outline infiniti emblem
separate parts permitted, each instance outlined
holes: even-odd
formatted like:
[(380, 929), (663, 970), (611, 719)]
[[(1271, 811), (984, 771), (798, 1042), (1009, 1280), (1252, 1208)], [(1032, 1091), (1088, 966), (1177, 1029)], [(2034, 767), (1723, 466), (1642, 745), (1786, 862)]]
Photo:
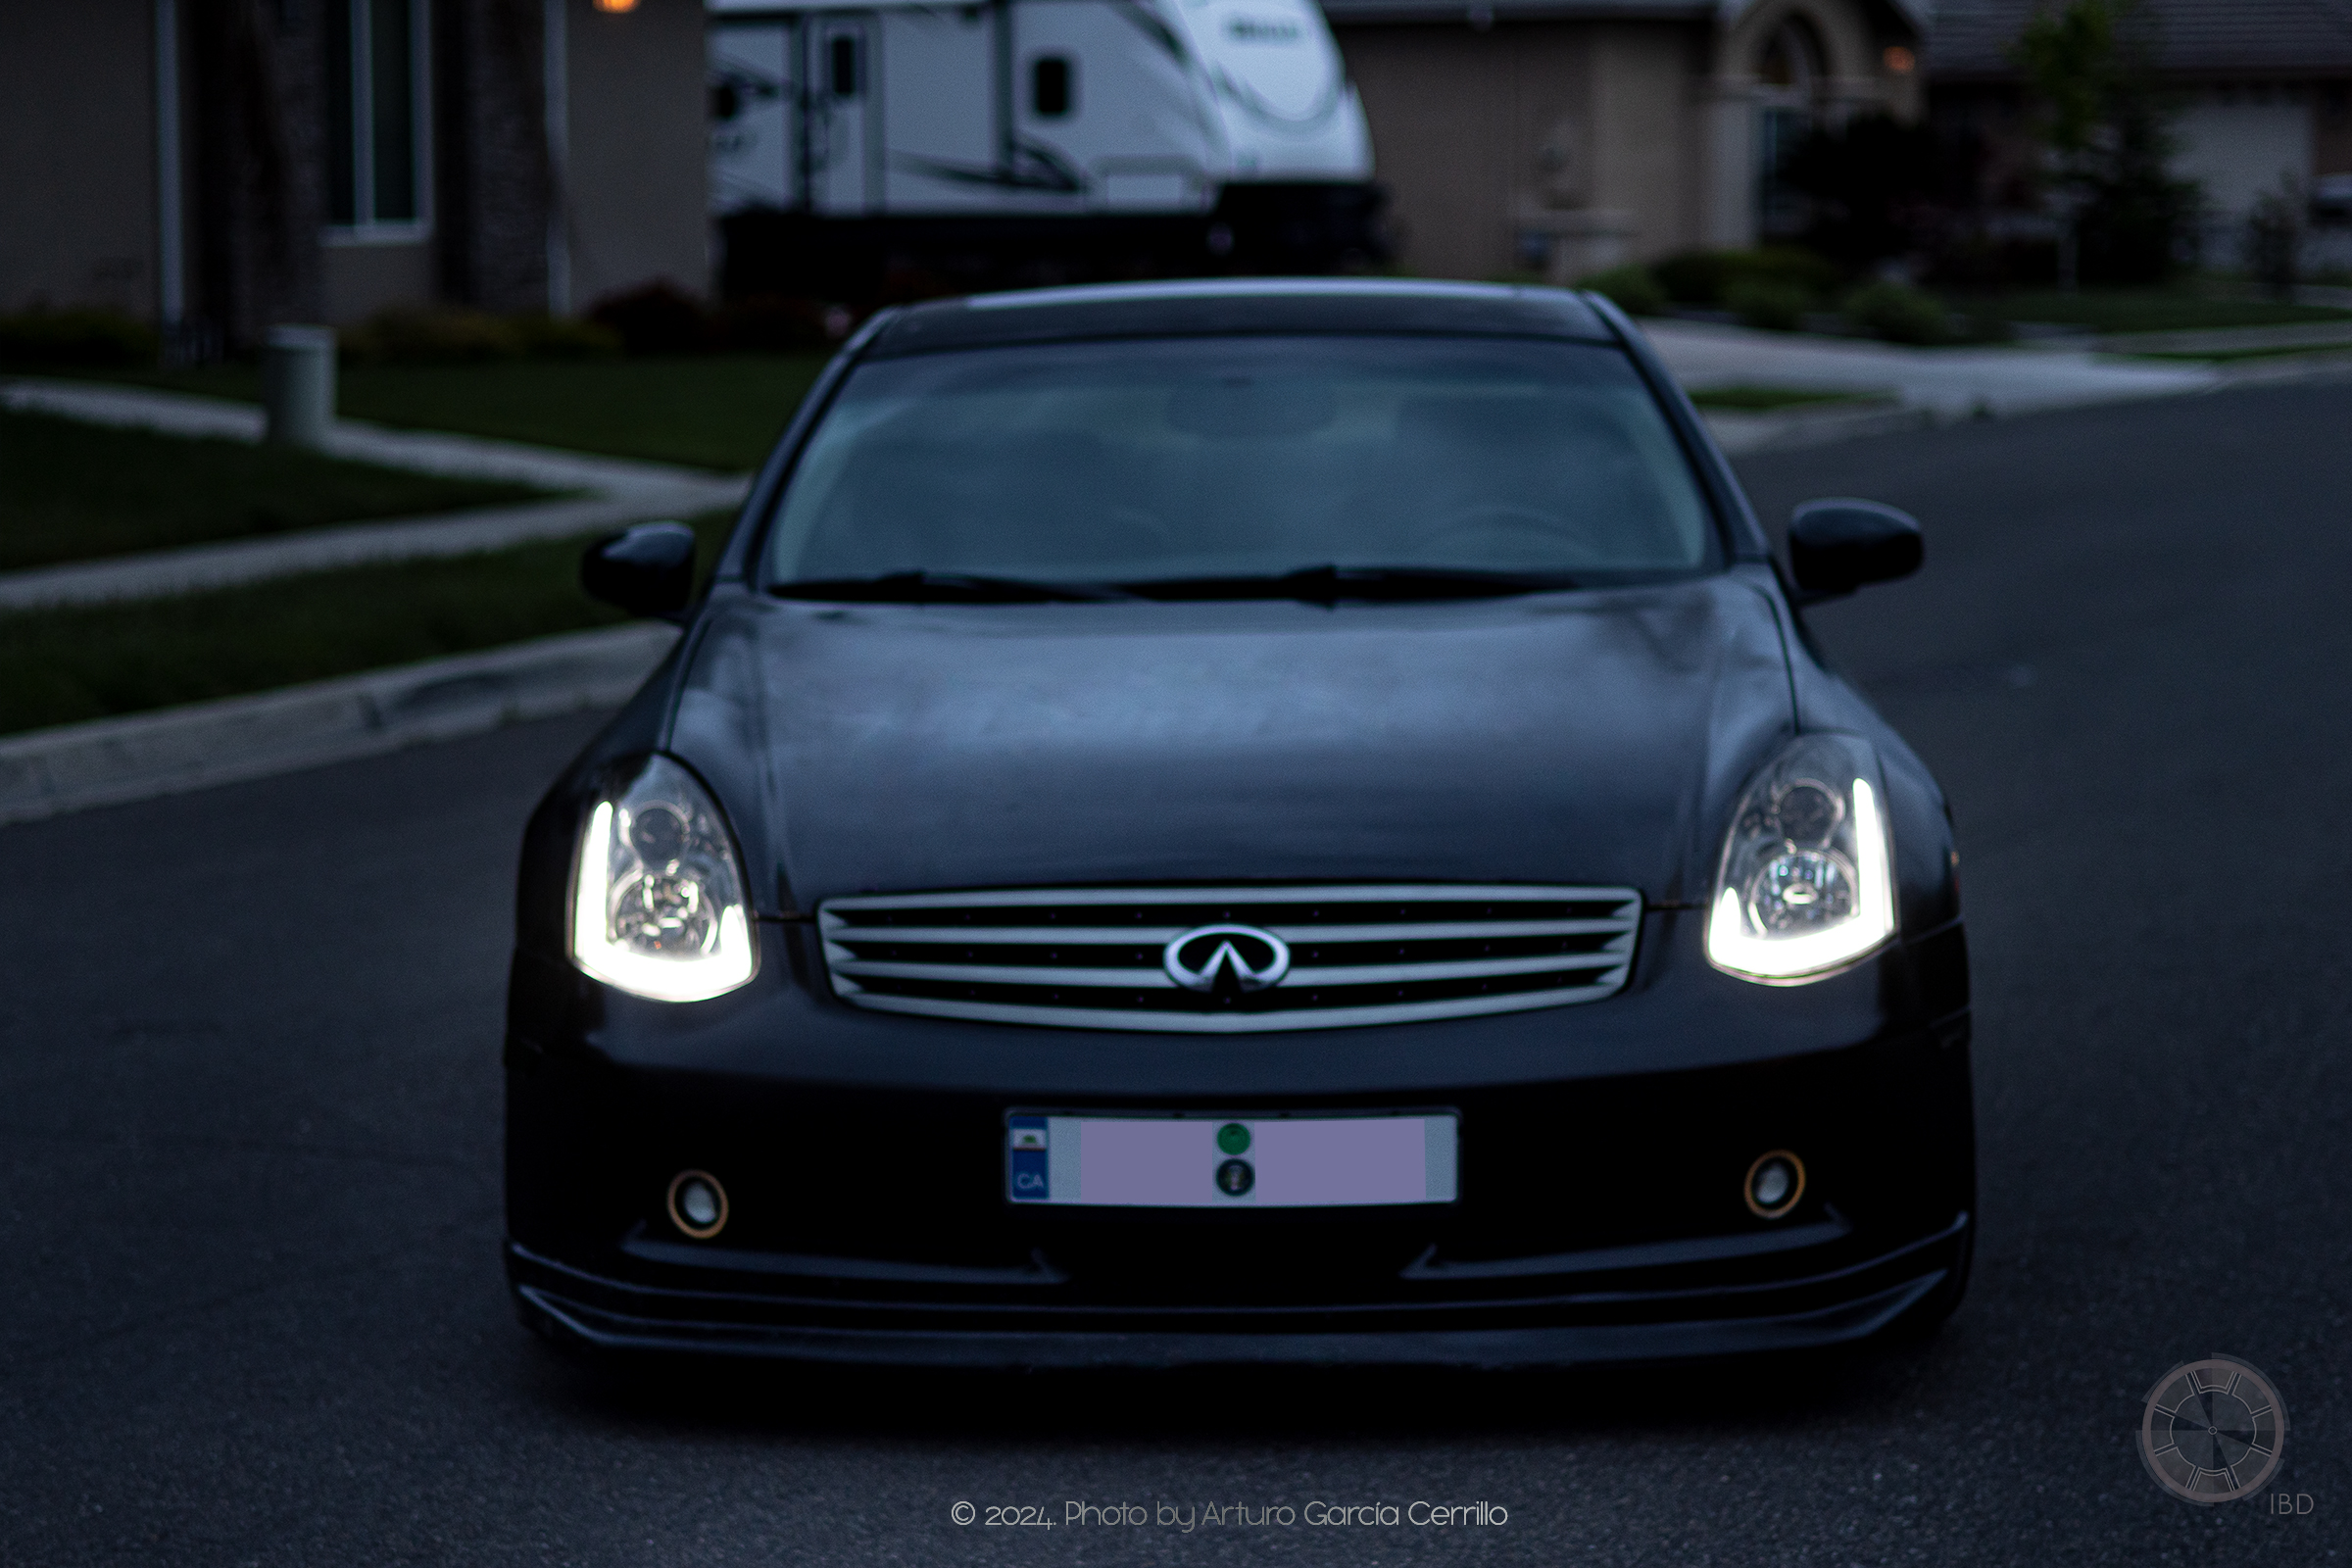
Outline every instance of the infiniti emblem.
[(1234, 993), (1258, 991), (1278, 984), (1289, 972), (1292, 955), (1287, 944), (1270, 932), (1244, 924), (1215, 924), (1191, 929), (1168, 942), (1163, 951), (1163, 968), (1180, 987), (1200, 993)]

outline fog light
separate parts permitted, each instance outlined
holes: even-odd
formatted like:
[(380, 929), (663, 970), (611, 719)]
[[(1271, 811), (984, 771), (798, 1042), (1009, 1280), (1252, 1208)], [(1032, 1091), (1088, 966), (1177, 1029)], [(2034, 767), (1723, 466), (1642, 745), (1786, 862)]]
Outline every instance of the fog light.
[(1775, 1151), (1759, 1156), (1748, 1169), (1743, 1188), (1745, 1203), (1754, 1214), (1766, 1219), (1777, 1219), (1791, 1211), (1802, 1197), (1806, 1180), (1803, 1162), (1792, 1152)]
[(700, 1170), (686, 1170), (673, 1177), (667, 1195), (667, 1211), (674, 1225), (686, 1235), (698, 1240), (707, 1240), (716, 1236), (728, 1221), (729, 1205), (723, 1187), (715, 1177)]

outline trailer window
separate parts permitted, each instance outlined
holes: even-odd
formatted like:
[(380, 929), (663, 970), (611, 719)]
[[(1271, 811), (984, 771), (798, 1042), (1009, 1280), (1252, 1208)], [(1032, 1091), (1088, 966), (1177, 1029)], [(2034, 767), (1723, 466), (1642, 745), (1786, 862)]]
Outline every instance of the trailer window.
[(871, 362), (854, 371), (799, 461), (769, 538), (768, 582), (931, 571), (1118, 582), (1283, 572), (1325, 565), (1436, 567), (1551, 574), (1593, 585), (1713, 568), (1722, 557), (1703, 491), (1656, 398), (1617, 348), (1510, 338), (1216, 337), (992, 348)]
[(859, 81), (858, 40), (854, 34), (842, 33), (833, 36), (830, 42), (829, 75), (831, 96), (844, 99), (853, 98), (858, 95)]
[(1073, 100), (1073, 74), (1071, 63), (1066, 56), (1049, 55), (1036, 58), (1032, 68), (1032, 110), (1037, 119), (1053, 119), (1064, 117), (1071, 112)]

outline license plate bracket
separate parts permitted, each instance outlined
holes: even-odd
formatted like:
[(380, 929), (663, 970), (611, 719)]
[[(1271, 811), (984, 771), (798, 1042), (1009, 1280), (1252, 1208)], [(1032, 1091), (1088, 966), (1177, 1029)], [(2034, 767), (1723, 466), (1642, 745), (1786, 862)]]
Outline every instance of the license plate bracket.
[(1013, 1110), (1005, 1118), (1005, 1197), (1013, 1203), (1059, 1206), (1185, 1208), (1315, 1208), (1447, 1204), (1456, 1200), (1458, 1182), (1458, 1112), (1439, 1110), (1373, 1113), (1076, 1113)]

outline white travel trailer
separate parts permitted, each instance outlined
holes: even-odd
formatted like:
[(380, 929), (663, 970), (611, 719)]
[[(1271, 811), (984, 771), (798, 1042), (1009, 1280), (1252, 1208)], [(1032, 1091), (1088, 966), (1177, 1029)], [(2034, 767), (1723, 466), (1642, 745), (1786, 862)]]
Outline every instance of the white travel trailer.
[(927, 267), (1060, 261), (1084, 273), (1088, 255), (1133, 267), (1140, 245), (1165, 270), (1285, 260), (1304, 268), (1374, 250), (1370, 141), (1361, 107), (1315, 0), (998, 0), (962, 6), (900, 0), (708, 0), (712, 122), (710, 189), (726, 242), (730, 292), (783, 289), (816, 271), (868, 270), (886, 258)]

